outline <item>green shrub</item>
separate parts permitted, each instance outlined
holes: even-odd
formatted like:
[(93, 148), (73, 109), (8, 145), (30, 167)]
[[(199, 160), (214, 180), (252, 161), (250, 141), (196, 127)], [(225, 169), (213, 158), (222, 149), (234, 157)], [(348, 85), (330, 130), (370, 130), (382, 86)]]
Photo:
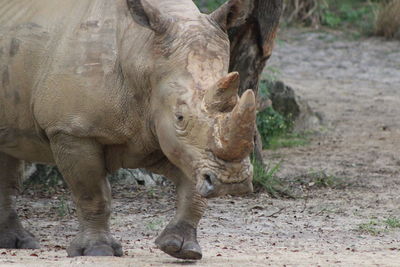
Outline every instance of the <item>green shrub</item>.
[(321, 25), (333, 28), (349, 29), (354, 30), (362, 34), (369, 34), (373, 33), (376, 14), (380, 3), (388, 1), (370, 0), (284, 0), (284, 21), (288, 24), (298, 23), (310, 26), (317, 27)]
[(257, 114), (257, 126), (262, 139), (263, 144), (264, 148), (268, 148), (271, 140), (274, 137), (280, 136), (286, 133), (290, 130), (287, 119), (277, 112), (271, 107), (268, 107), (267, 109)]
[(340, 17), (335, 13), (328, 10), (326, 10), (323, 15), (322, 18), (322, 24), (331, 27), (338, 27), (341, 23), (342, 21)]
[(202, 12), (209, 13), (213, 11), (223, 4), (223, 3), (227, 1), (228, 0), (194, 0), (195, 3), (199, 8)]
[(342, 0), (334, 1), (330, 0), (325, 3), (321, 10), (321, 24), (327, 26), (334, 28), (352, 29), (357, 31), (361, 34), (373, 34), (375, 15), (378, 5), (370, 1), (360, 0)]
[[(271, 144), (278, 138), (286, 136), (287, 139), (290, 139), (291, 135), (289, 134), (292, 130), (293, 126), (293, 122), (290, 115), (285, 116), (276, 111), (272, 106), (271, 106), (257, 114), (256, 122), (259, 133), (260, 133), (263, 144), (263, 149), (271, 148)], [(259, 86), (259, 97), (262, 99), (268, 99), (270, 96), (268, 87), (270, 83), (261, 82)], [(272, 80), (277, 80), (276, 74), (278, 71), (275, 70), (270, 78)], [(267, 73), (271, 72), (269, 69)]]

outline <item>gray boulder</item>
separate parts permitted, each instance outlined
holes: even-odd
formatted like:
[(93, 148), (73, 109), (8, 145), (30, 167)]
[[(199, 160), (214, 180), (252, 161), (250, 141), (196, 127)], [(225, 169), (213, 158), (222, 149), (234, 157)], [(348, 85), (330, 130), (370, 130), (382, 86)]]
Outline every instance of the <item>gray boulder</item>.
[[(154, 174), (144, 169), (121, 169), (114, 174), (110, 174), (108, 177), (111, 183), (120, 183), (132, 185), (143, 185), (147, 187), (150, 187), (158, 185), (162, 185), (165, 183), (166, 179), (162, 176)], [(57, 168), (58, 167), (48, 165), (38, 164), (26, 164), (24, 180), (29, 180), (33, 182), (41, 183), (45, 184), (49, 186), (59, 186), (65, 184), (60, 173)]]
[(136, 185), (143, 185), (147, 187), (150, 187), (158, 185), (163, 185), (166, 180), (165, 177), (155, 174), (150, 172), (145, 169), (120, 169), (120, 170), (113, 174), (109, 175), (110, 182), (117, 181), (120, 183)]
[(294, 90), (290, 87), (286, 85), (281, 81), (274, 81), (262, 80), (261, 82), (265, 84), (269, 94), (269, 97), (272, 102), (272, 107), (278, 112), (283, 115), (287, 118), (293, 119), (294, 127), (293, 131), (298, 132), (303, 132), (313, 130), (318, 130), (323, 124), (323, 119), (321, 114), (313, 111), (306, 101), (296, 94)]

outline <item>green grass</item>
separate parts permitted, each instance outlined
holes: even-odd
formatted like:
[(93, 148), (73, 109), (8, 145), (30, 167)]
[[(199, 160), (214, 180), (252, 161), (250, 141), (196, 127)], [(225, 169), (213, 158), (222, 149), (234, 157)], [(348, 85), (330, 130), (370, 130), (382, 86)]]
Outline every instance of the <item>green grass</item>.
[(311, 188), (323, 188), (342, 189), (352, 184), (351, 183), (348, 178), (342, 177), (327, 173), (325, 170), (315, 170), (311, 169), (308, 173), (300, 176), (294, 179), (294, 184), (299, 184), (306, 187)]
[(271, 167), (263, 167), (260, 163), (253, 159), (253, 171), (254, 175), (253, 178), (253, 183), (256, 189), (260, 190), (260, 189), (268, 193), (272, 197), (276, 198), (277, 197), (293, 197), (288, 190), (284, 185), (282, 181), (276, 177), (276, 173), (280, 170), (281, 162)]
[(161, 219), (156, 219), (152, 220), (148, 222), (147, 221), (146, 228), (151, 231), (156, 231), (160, 230), (163, 224), (163, 220)]
[(398, 218), (394, 217), (389, 217), (389, 218), (384, 221), (384, 222), (388, 227), (393, 228), (400, 228), (400, 220)]
[(380, 225), (377, 221), (371, 220), (370, 222), (359, 224), (357, 229), (360, 233), (369, 234), (375, 236), (379, 235), (382, 231), (382, 229), (378, 226)]
[(359, 224), (357, 229), (356, 230), (364, 234), (368, 234), (376, 236), (377, 235), (384, 233), (388, 233), (388, 232), (396, 230), (400, 228), (400, 221), (398, 218), (394, 217), (389, 217), (389, 218), (382, 220), (373, 219), (366, 223), (363, 223)]
[(334, 188), (336, 188), (343, 184), (343, 179), (333, 175), (327, 174), (327, 173), (323, 171), (319, 171), (310, 174), (311, 178), (312, 179), (314, 184), (319, 187)]
[(63, 217), (67, 215), (71, 214), (70, 208), (64, 196), (61, 196), (59, 202), (57, 209), (58, 216)]
[(285, 134), (277, 136), (273, 136), (270, 138), (268, 143), (266, 147), (269, 149), (275, 150), (281, 148), (290, 148), (295, 147), (304, 146), (309, 144), (309, 140), (308, 140), (306, 135), (302, 135), (293, 133), (287, 133), (289, 134)]

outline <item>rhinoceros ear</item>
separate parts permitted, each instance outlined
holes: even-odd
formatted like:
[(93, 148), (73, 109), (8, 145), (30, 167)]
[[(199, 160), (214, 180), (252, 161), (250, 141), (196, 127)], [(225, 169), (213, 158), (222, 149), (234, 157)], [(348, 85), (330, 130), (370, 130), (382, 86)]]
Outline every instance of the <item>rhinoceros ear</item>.
[(232, 27), (238, 26), (244, 23), (248, 17), (251, 11), (253, 6), (252, 1), (246, 0), (230, 0), (224, 4), (210, 15), (211, 19), (218, 23), (224, 30), (228, 30)]
[(145, 0), (127, 0), (127, 4), (130, 11), (135, 22), (156, 32), (157, 33), (161, 33), (165, 32), (173, 21), (172, 17), (162, 13), (160, 10), (150, 4)]

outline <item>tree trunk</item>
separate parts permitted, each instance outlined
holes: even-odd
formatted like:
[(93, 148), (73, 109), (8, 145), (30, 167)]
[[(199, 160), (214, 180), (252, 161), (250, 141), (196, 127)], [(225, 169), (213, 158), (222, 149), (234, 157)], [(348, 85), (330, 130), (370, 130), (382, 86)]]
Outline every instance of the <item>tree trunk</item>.
[[(253, 8), (251, 13), (245, 24), (238, 27), (231, 28), (228, 32), (231, 45), (229, 71), (239, 71), (241, 79), (239, 91), (240, 96), (247, 89), (253, 89), (257, 97), (258, 91), (259, 79), (267, 61), (271, 56), (275, 38), (277, 33), (280, 18), (282, 11), (282, 0), (253, 0)], [(254, 155), (256, 160), (263, 164), (261, 152), (262, 152), (262, 143), (257, 129), (255, 136), (255, 144)]]

